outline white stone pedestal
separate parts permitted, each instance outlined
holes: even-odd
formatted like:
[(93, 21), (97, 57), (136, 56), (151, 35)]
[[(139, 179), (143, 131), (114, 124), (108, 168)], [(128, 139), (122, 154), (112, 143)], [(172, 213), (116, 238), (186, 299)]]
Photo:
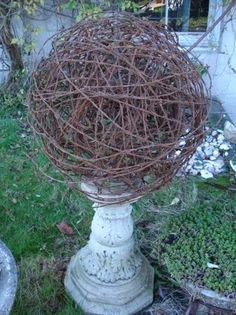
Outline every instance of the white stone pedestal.
[[(86, 313), (104, 315), (123, 315), (134, 314), (150, 304), (153, 299), (153, 286), (154, 274), (153, 269), (147, 260), (135, 246), (133, 234), (133, 221), (131, 216), (132, 206), (128, 203), (110, 205), (109, 200), (113, 196), (107, 195), (103, 205), (96, 202), (93, 206), (95, 213), (92, 223), (90, 239), (87, 246), (83, 248), (72, 258), (67, 270), (65, 281), (65, 286), (67, 291), (75, 301)], [(88, 191), (88, 186), (84, 185), (84, 190)], [(94, 196), (90, 198), (95, 201), (97, 200)]]

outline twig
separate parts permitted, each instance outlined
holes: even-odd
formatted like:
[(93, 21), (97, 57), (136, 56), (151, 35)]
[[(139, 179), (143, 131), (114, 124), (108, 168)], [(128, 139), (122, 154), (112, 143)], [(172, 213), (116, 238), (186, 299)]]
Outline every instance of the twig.
[(54, 14), (57, 15), (73, 19), (74, 21), (75, 19), (75, 18), (67, 14), (61, 12), (57, 12), (57, 11), (41, 5), (37, 5), (39, 8), (46, 11)]
[(186, 311), (185, 315), (196, 315), (197, 313), (197, 311), (199, 307), (199, 301), (194, 301), (190, 303)]
[(234, 310), (227, 309), (215, 306), (208, 303), (203, 302), (205, 301), (199, 300), (198, 303), (207, 307), (207, 308), (216, 312), (222, 312), (220, 311), (224, 312), (225, 315), (227, 314), (231, 315), (235, 314), (234, 311)]

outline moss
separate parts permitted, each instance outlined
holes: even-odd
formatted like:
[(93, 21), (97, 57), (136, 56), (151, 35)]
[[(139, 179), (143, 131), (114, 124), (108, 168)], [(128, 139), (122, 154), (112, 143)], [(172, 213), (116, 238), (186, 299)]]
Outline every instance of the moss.
[[(231, 199), (231, 196), (222, 195), (214, 200), (216, 196), (215, 191), (207, 191), (206, 199), (194, 207), (168, 219), (160, 232), (160, 236), (152, 253), (152, 256), (159, 259), (167, 268), (172, 277), (181, 283), (187, 282), (191, 282), (199, 286), (214, 290), (222, 294), (226, 294), (236, 293), (236, 224), (235, 195)], [(220, 268), (209, 268), (208, 263), (216, 264)]]

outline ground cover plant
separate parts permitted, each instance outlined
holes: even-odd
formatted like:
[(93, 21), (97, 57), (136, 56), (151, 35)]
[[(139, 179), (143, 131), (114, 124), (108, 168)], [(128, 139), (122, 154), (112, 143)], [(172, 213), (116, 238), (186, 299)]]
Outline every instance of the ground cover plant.
[[(90, 225), (93, 214), (90, 201), (86, 197), (75, 192), (62, 183), (51, 181), (50, 176), (56, 177), (60, 182), (60, 176), (50, 165), (41, 152), (40, 148), (33, 139), (26, 117), (26, 109), (21, 100), (17, 97), (1, 95), (0, 118), (0, 214), (1, 226), (0, 237), (11, 250), (16, 260), (18, 269), (18, 287), (16, 299), (12, 312), (13, 315), (31, 315), (52, 314), (63, 315), (84, 314), (81, 310), (75, 306), (65, 292), (63, 282), (66, 265), (73, 254), (86, 243), (90, 233)], [(165, 287), (176, 286), (169, 279), (169, 275), (159, 265), (157, 257), (152, 250), (162, 229), (163, 224), (178, 213), (188, 215), (186, 209), (191, 208), (198, 210), (203, 199), (207, 202), (209, 210), (213, 212), (218, 202), (223, 205), (216, 212), (222, 211), (222, 220), (227, 217), (228, 209), (236, 208), (234, 193), (228, 194), (227, 188), (231, 183), (228, 177), (210, 181), (211, 183), (223, 186), (225, 190), (214, 188), (196, 178), (177, 178), (168, 186), (158, 192), (140, 200), (134, 207), (134, 216), (137, 227), (137, 240), (145, 253), (154, 265), (156, 274), (155, 300), (158, 304), (161, 300), (157, 293), (160, 286)], [(171, 308), (170, 313), (166, 311), (169, 306), (164, 303), (159, 303), (165, 311), (163, 314), (184, 314), (178, 309)], [(72, 229), (72, 233), (62, 229), (60, 225), (63, 221)], [(42, 171), (46, 174), (50, 177), (43, 176)], [(214, 200), (212, 210), (211, 204)]]
[(207, 194), (205, 193), (203, 198), (192, 207), (167, 220), (160, 231), (157, 245), (152, 254), (166, 265), (168, 270), (172, 277), (180, 283), (184, 284), (188, 282), (204, 288), (213, 290), (221, 294), (235, 298), (236, 294), (236, 227), (235, 223), (236, 215), (236, 198), (235, 194), (223, 192), (216, 194), (215, 188), (212, 187), (207, 189)]

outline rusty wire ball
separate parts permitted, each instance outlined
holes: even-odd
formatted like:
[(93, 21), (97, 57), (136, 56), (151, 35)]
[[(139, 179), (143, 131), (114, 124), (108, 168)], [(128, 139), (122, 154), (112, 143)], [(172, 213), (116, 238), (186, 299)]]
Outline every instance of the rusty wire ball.
[[(53, 37), (52, 49), (48, 56), (41, 60), (32, 76), (32, 83), (29, 95), (29, 115), (31, 123), (42, 139), (44, 151), (53, 163), (62, 173), (75, 179), (80, 175), (80, 180), (95, 184), (99, 188), (123, 187), (124, 191), (130, 191), (130, 199), (157, 189), (168, 182), (191, 156), (202, 139), (207, 111), (206, 89), (202, 80), (185, 51), (178, 46), (176, 36), (160, 25), (149, 21), (140, 19), (128, 14), (110, 13), (94, 20), (88, 19), (77, 24)], [(184, 136), (185, 146), (180, 144)]]

